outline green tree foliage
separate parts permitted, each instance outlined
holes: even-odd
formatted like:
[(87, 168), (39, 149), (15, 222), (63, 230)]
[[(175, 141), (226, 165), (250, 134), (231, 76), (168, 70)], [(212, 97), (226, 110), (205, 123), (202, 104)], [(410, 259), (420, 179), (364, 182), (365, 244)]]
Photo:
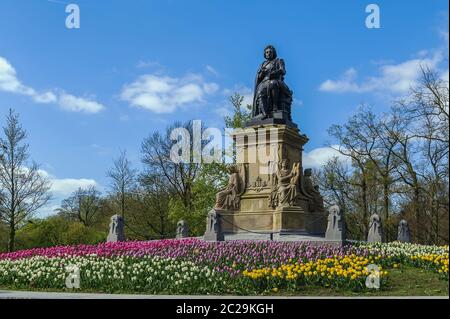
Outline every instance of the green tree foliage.
[(62, 216), (55, 215), (42, 219), (36, 219), (31, 221), (17, 232), (17, 247), (20, 249), (26, 249), (38, 247), (48, 247), (61, 245), (84, 244), (95, 244), (104, 241), (108, 232), (98, 230), (91, 227), (86, 226), (80, 222), (68, 220)]
[(246, 125), (244, 124), (251, 119), (251, 105), (247, 105), (243, 106), (244, 96), (240, 95), (239, 93), (235, 93), (234, 95), (229, 98), (229, 100), (233, 107), (233, 116), (225, 116), (225, 124), (227, 128), (242, 128)]

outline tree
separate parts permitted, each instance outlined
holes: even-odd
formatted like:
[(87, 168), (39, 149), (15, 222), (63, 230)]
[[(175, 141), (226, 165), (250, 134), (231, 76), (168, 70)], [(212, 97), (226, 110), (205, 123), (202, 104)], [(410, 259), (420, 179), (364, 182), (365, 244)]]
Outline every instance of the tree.
[(251, 109), (251, 105), (246, 105), (247, 110), (243, 110), (243, 103), (244, 97), (238, 93), (233, 94), (235, 95), (229, 97), (229, 100), (233, 107), (234, 112), (232, 116), (225, 116), (225, 124), (227, 128), (242, 128), (246, 125), (244, 124), (251, 119), (251, 113), (248, 111)]
[(19, 116), (11, 108), (6, 118), (6, 125), (3, 129), (4, 137), (0, 138), (0, 143), (2, 151), (0, 158), (0, 190), (3, 195), (0, 204), (0, 219), (6, 223), (9, 227), (9, 239), (8, 250), (12, 252), (15, 248), (15, 240), (16, 232), (24, 223), (27, 219), (31, 218), (34, 212), (43, 206), (50, 200), (51, 196), (49, 192), (50, 188), (50, 183), (47, 177), (40, 172), (38, 164), (30, 160), (29, 145), (24, 142), (27, 134), (19, 122)]
[(126, 151), (122, 151), (117, 159), (114, 160), (113, 164), (113, 168), (108, 171), (107, 176), (112, 180), (111, 187), (111, 195), (116, 198), (120, 207), (120, 214), (125, 218), (127, 196), (131, 193), (136, 190), (136, 171), (131, 166), (131, 162), (127, 159), (126, 155)]
[[(176, 221), (173, 221), (169, 219), (170, 204), (171, 199), (179, 199), (175, 194), (175, 197), (166, 183), (165, 179), (160, 176), (152, 175), (142, 175), (140, 181), (142, 189), (138, 198), (140, 207), (137, 211), (141, 213), (134, 212), (132, 221), (135, 228), (134, 231), (140, 229), (145, 239), (166, 238), (174, 235)], [(184, 209), (184, 215), (190, 215), (191, 212), (186, 212)]]
[[(448, 83), (440, 79), (435, 72), (422, 67), (422, 77), (417, 86), (411, 89), (411, 94), (406, 98), (397, 101), (392, 108), (389, 120), (384, 124), (384, 128), (390, 137), (397, 145), (393, 150), (393, 154), (401, 164), (398, 167), (397, 171), (404, 185), (404, 209), (414, 218), (413, 231), (414, 236), (419, 242), (428, 243), (448, 242), (448, 217), (448, 189), (449, 173), (448, 169), (449, 157), (449, 142), (448, 138), (449, 120), (449, 88)], [(439, 230), (444, 224), (444, 231)]]
[(361, 210), (363, 226), (367, 227), (367, 215), (380, 212), (386, 227), (388, 239), (395, 239), (397, 223), (400, 218), (406, 218), (410, 225), (414, 242), (426, 244), (448, 244), (449, 196), (449, 142), (448, 138), (449, 120), (449, 84), (431, 70), (422, 68), (422, 78), (411, 90), (409, 94), (394, 102), (388, 113), (377, 116), (369, 110), (362, 108), (342, 125), (333, 125), (329, 130), (329, 134), (337, 140), (339, 145), (336, 149), (351, 160), (352, 166), (348, 170), (335, 161), (329, 161), (319, 173), (319, 180), (324, 192), (325, 201), (333, 201), (349, 208), (349, 223), (350, 233), (357, 230), (359, 215), (357, 211)]
[(92, 226), (100, 210), (101, 202), (101, 193), (97, 190), (95, 186), (90, 186), (84, 189), (80, 187), (69, 197), (63, 200), (60, 208), (56, 209), (56, 212), (60, 215), (65, 217), (69, 220), (81, 222), (84, 226)]
[[(356, 174), (353, 174), (353, 178), (347, 181), (349, 183), (354, 187), (359, 189), (360, 199), (359, 201), (362, 211), (363, 220), (368, 221), (370, 213), (369, 210), (369, 178), (370, 174), (367, 170), (367, 163), (369, 159), (366, 153), (366, 149), (371, 147), (370, 144), (374, 143), (373, 139), (367, 140), (361, 132), (361, 124), (357, 114), (349, 119), (349, 121), (343, 125), (332, 125), (327, 132), (332, 136), (337, 139), (339, 146), (328, 145), (350, 159), (354, 169), (358, 171)], [(367, 233), (367, 222), (362, 225), (363, 229), (363, 233)]]

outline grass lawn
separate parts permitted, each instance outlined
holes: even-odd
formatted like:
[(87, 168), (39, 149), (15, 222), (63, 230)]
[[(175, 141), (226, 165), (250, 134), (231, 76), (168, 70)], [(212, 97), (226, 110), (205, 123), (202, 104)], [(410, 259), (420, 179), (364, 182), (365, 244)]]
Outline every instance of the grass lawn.
[[(389, 278), (387, 284), (379, 290), (371, 290), (363, 292), (354, 292), (347, 290), (339, 290), (322, 287), (318, 287), (312, 286), (304, 287), (294, 293), (281, 290), (277, 293), (272, 292), (263, 295), (268, 296), (319, 296), (323, 297), (330, 296), (366, 297), (377, 296), (449, 296), (449, 286), (447, 281), (440, 279), (438, 274), (428, 270), (424, 270), (410, 267), (404, 267), (400, 269), (389, 269)], [(102, 293), (98, 291), (88, 290), (67, 290), (63, 292)], [(51, 289), (47, 290), (37, 289), (27, 289), (31, 291), (37, 291), (58, 292), (58, 290)], [(0, 287), (0, 289), (7, 290), (24, 290), (11, 287)], [(136, 293), (132, 291), (121, 291), (117, 293), (131, 294)]]
[(354, 292), (346, 290), (335, 290), (322, 287), (306, 287), (302, 290), (294, 294), (286, 294), (280, 292), (281, 295), (288, 295), (321, 296), (361, 296), (365, 297), (376, 296), (449, 296), (449, 285), (448, 281), (440, 279), (438, 274), (428, 270), (424, 270), (410, 267), (404, 267), (400, 269), (389, 269), (389, 276), (387, 285), (381, 286), (380, 290), (375, 290), (375, 289), (363, 292)]

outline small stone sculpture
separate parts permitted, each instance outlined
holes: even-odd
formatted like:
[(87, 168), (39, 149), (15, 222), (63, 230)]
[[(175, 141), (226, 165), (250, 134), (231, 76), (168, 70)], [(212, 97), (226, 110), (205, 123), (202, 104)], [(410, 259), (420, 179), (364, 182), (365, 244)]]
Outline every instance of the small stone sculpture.
[(124, 220), (122, 216), (116, 214), (111, 217), (111, 221), (109, 227), (110, 227), (108, 236), (107, 237), (107, 242), (118, 242), (125, 241), (124, 228)]
[(346, 239), (346, 234), (345, 223), (343, 215), (339, 206), (333, 205), (328, 209), (329, 213), (328, 218), (328, 224), (325, 236), (327, 240), (344, 242)]
[(375, 213), (371, 215), (369, 225), (369, 229), (367, 239), (368, 242), (384, 242), (384, 235), (382, 223), (380, 216)]
[(406, 220), (402, 219), (403, 220), (400, 220), (398, 227), (398, 235), (397, 240), (400, 242), (411, 242), (411, 239), (409, 226)]
[(223, 241), (224, 239), (224, 235), (222, 231), (220, 216), (216, 211), (217, 210), (213, 209), (208, 213), (207, 220), (207, 224), (205, 233), (203, 238), (207, 241)]
[(189, 229), (187, 224), (184, 220), (180, 220), (179, 222), (178, 220), (176, 234), (176, 238), (185, 238), (189, 237)]

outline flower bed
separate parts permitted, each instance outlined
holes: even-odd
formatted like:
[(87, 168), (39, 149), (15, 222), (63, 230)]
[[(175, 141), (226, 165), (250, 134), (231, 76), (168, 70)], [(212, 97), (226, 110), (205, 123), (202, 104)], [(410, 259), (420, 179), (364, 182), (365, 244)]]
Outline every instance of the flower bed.
[(80, 281), (82, 290), (113, 292), (123, 291), (134, 292), (179, 294), (216, 294), (220, 293), (249, 294), (278, 291), (280, 289), (295, 291), (305, 286), (316, 286), (357, 291), (368, 289), (365, 283), (371, 271), (366, 267), (371, 264), (377, 265), (382, 286), (388, 279), (389, 268), (396, 268), (402, 265), (427, 269), (440, 273), (442, 278), (448, 280), (448, 247), (424, 246), (398, 243), (380, 244), (357, 244), (340, 247), (325, 245), (318, 246), (303, 242), (237, 241), (229, 242), (206, 242), (194, 239), (137, 242), (105, 243), (97, 245), (84, 245), (36, 249), (0, 254), (0, 286), (26, 289), (30, 288), (63, 290), (66, 286), (66, 279), (70, 272), (65, 267), (75, 264), (80, 270)]
[(432, 270), (439, 273), (441, 277), (447, 280), (449, 279), (449, 271), (448, 267), (449, 261), (449, 246), (434, 246), (413, 244), (409, 243), (392, 242), (390, 243), (366, 243), (357, 245), (361, 248), (367, 249), (370, 255), (378, 255), (384, 262), (385, 266), (397, 268), (400, 265), (407, 265), (419, 268)]

